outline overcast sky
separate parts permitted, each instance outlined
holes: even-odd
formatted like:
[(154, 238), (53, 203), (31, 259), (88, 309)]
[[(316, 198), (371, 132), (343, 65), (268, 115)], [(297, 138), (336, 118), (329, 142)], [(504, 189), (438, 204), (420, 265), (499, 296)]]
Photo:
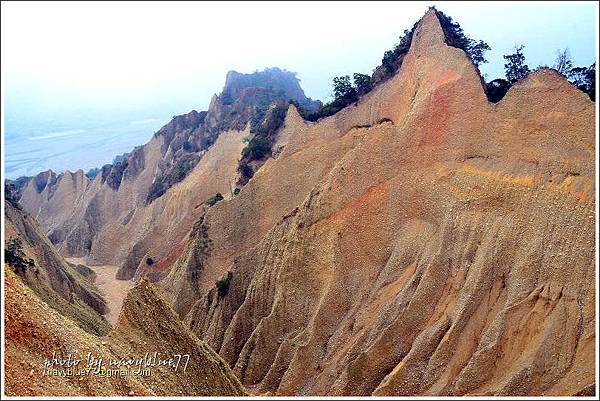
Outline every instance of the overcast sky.
[(595, 61), (595, 32), (597, 9), (595, 3), (531, 4), (433, 2), (365, 3), (240, 3), (236, 4), (176, 3), (132, 3), (74, 4), (2, 3), (3, 54), (2, 58), (8, 118), (20, 118), (22, 110), (63, 114), (84, 110), (91, 113), (124, 113), (142, 110), (163, 110), (179, 114), (195, 109), (206, 109), (212, 94), (221, 91), (227, 70), (246, 72), (276, 66), (297, 72), (307, 96), (327, 101), (331, 91), (332, 76), (358, 72), (369, 73), (378, 65), (385, 50), (391, 49), (404, 29), (410, 28), (432, 3), (460, 23), (470, 37), (485, 40), (493, 49), (487, 56), (490, 62), (481, 68), (489, 80), (503, 75), (503, 55), (518, 43), (524, 44), (528, 65), (553, 64), (556, 49), (568, 46), (576, 65), (589, 65)]

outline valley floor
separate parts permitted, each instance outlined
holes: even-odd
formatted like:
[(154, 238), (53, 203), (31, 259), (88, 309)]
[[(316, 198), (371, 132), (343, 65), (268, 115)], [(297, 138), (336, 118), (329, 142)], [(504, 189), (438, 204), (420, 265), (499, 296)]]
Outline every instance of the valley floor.
[(87, 265), (84, 258), (66, 258), (67, 261), (74, 264), (81, 264), (87, 266), (95, 272), (97, 276), (95, 280), (95, 283), (107, 303), (109, 310), (105, 316), (110, 323), (114, 326), (116, 323), (125, 297), (133, 285), (131, 280), (117, 280), (116, 275), (119, 266), (105, 265)]

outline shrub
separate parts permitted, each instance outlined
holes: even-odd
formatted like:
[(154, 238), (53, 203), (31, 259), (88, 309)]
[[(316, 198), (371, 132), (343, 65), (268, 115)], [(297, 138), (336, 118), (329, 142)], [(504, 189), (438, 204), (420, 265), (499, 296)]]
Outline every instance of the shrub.
[(15, 183), (7, 180), (5, 183), (5, 200), (11, 204), (15, 208), (22, 211), (23, 210), (19, 202), (19, 190)]
[(167, 182), (172, 185), (183, 180), (187, 175), (195, 166), (198, 160), (197, 158), (185, 158), (177, 161), (177, 162), (169, 174)]
[(354, 85), (358, 95), (364, 95), (372, 90), (372, 80), (370, 76), (365, 74), (358, 73), (354, 73), (353, 77), (354, 81)]
[(220, 201), (224, 199), (224, 198), (221, 193), (217, 193), (217, 194), (207, 200), (206, 202), (209, 206), (213, 206), (214, 205)]
[(259, 160), (268, 155), (271, 151), (271, 144), (268, 139), (261, 136), (255, 136), (249, 141), (247, 146), (243, 148), (242, 153), (242, 157), (247, 158), (251, 160)]
[(158, 198), (164, 194), (168, 188), (163, 181), (163, 176), (158, 176), (151, 185), (148, 192), (146, 203), (149, 204), (154, 200)]
[(229, 271), (225, 277), (217, 281), (216, 280), (216, 285), (218, 293), (219, 298), (223, 298), (227, 294), (229, 289), (232, 276), (232, 273)]
[(232, 105), (234, 102), (233, 96), (229, 92), (225, 92), (220, 96), (222, 96), (221, 100), (223, 105)]
[(247, 162), (241, 161), (238, 167), (238, 170), (246, 180), (248, 180), (253, 177), (254, 172)]
[(507, 63), (504, 64), (506, 79), (511, 85), (515, 83), (519, 80), (525, 77), (530, 71), (530, 70), (527, 64), (525, 64), (525, 57), (523, 51), (524, 46), (523, 45), (514, 47), (515, 53), (503, 56)]
[(193, 145), (189, 141), (185, 141), (182, 146), (184, 150), (188, 152), (192, 152), (194, 149)]
[(118, 156), (114, 159), (121, 157), (121, 159), (117, 162), (112, 165), (107, 165), (102, 168), (102, 183), (106, 182), (112, 189), (116, 191), (119, 189), (123, 176), (124, 172), (127, 168), (129, 163), (128, 159), (123, 158), (125, 156)]
[(22, 244), (20, 238), (14, 238), (9, 241), (6, 247), (4, 252), (5, 256), (5, 262), (18, 274), (23, 274), (27, 268), (35, 266), (35, 262), (31, 259), (27, 258), (22, 249)]
[(161, 175), (157, 176), (148, 191), (146, 202), (148, 204), (161, 196), (171, 187), (177, 183), (182, 181), (197, 164), (200, 159), (200, 156), (194, 153), (186, 154), (180, 158), (169, 168)]
[(150, 266), (154, 264), (154, 260), (150, 257), (149, 256), (146, 260), (146, 264)]
[(351, 101), (357, 98), (357, 94), (355, 89), (350, 82), (350, 78), (347, 74), (346, 76), (334, 77), (333, 80), (333, 90), (334, 96), (336, 100), (341, 99), (346, 99)]
[(255, 107), (250, 120), (250, 131), (254, 133), (260, 131), (264, 119), (268, 109), (267, 105), (259, 105)]
[(590, 67), (576, 67), (571, 69), (569, 74), (570, 82), (586, 93), (587, 93), (591, 100), (595, 102), (595, 78), (596, 66), (594, 62)]
[(438, 18), (446, 39), (446, 43), (454, 47), (462, 49), (469, 57), (475, 66), (479, 67), (479, 65), (487, 62), (484, 55), (485, 52), (491, 49), (488, 44), (481, 40), (477, 41), (468, 37), (458, 23), (453, 21), (451, 17), (446, 15), (442, 12), (432, 7), (435, 11)]
[(507, 80), (503, 79), (496, 79), (486, 84), (486, 94), (490, 102), (496, 103), (502, 99), (510, 88), (511, 84)]
[(298, 112), (303, 119), (309, 121), (317, 121), (320, 117), (320, 110), (321, 110), (323, 106), (316, 110), (308, 110), (297, 102), (298, 101), (293, 100), (289, 103), (294, 105), (298, 111)]
[(100, 168), (92, 168), (88, 170), (88, 172), (84, 175), (86, 175), (88, 179), (93, 180), (98, 174), (101, 171)]
[(399, 42), (395, 45), (393, 49), (385, 52), (382, 61), (382, 65), (387, 73), (387, 77), (391, 76), (398, 68), (401, 63), (397, 63), (397, 60), (402, 56), (409, 52), (408, 51), (412, 42), (412, 37), (417, 24), (415, 24), (411, 30), (405, 30), (403, 36), (401, 36)]
[(278, 104), (271, 108), (267, 113), (264, 119), (257, 132), (262, 134), (267, 137), (275, 135), (278, 130), (283, 126), (285, 118), (288, 108), (288, 103), (283, 104)]
[(234, 195), (238, 195), (240, 191), (240, 188), (235, 188), (233, 192)]

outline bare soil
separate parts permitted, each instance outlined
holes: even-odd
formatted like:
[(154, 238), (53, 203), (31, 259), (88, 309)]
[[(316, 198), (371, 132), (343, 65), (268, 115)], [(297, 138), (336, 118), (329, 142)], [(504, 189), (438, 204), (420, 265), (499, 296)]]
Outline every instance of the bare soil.
[(95, 266), (85, 264), (83, 258), (66, 258), (70, 263), (86, 265), (96, 273), (95, 283), (108, 305), (108, 311), (105, 316), (110, 323), (114, 326), (118, 318), (124, 299), (128, 292), (133, 286), (132, 280), (116, 280), (116, 273), (118, 270), (118, 266), (106, 265), (99, 265)]

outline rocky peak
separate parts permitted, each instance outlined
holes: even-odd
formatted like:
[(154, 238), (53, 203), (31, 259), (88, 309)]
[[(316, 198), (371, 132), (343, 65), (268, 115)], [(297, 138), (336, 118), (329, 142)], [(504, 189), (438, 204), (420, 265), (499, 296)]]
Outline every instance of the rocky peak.
[(228, 71), (225, 84), (222, 94), (222, 100), (226, 103), (232, 103), (244, 89), (251, 88), (262, 88), (279, 94), (287, 99), (296, 101), (300, 104), (310, 108), (317, 108), (319, 103), (307, 98), (301, 87), (295, 73), (275, 67), (260, 71), (256, 71), (250, 74), (245, 74), (234, 71)]
[(439, 46), (445, 43), (445, 35), (435, 10), (436, 9), (430, 8), (417, 24), (412, 40), (410, 51), (415, 52), (422, 52), (432, 47)]

